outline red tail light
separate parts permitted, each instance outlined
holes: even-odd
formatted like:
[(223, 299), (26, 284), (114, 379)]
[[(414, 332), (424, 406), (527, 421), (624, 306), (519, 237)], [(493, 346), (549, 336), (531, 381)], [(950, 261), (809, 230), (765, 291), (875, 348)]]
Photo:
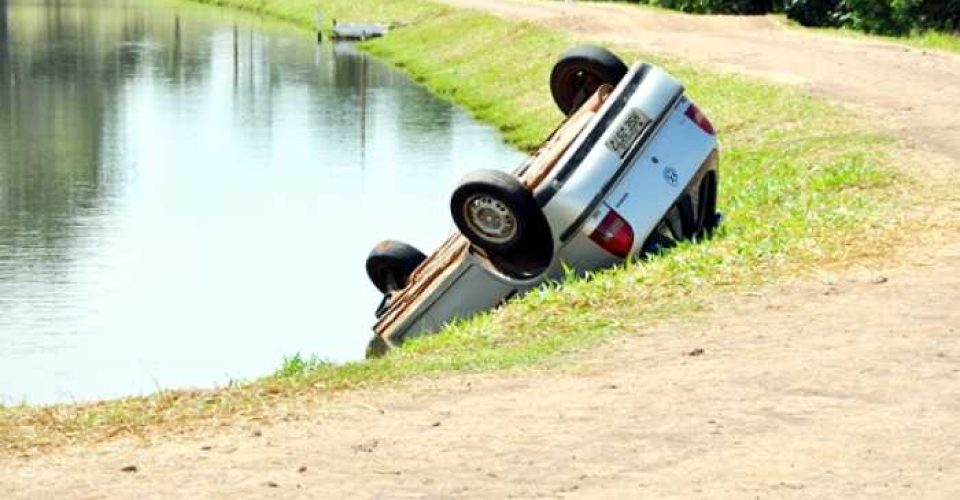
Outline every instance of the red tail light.
[(691, 103), (690, 104), (685, 113), (687, 117), (698, 125), (702, 130), (710, 135), (715, 135), (715, 131), (711, 123), (706, 116), (697, 108), (695, 104)]
[(633, 244), (634, 235), (631, 226), (617, 213), (611, 209), (590, 236), (591, 240), (612, 254), (621, 258), (626, 258), (629, 254)]

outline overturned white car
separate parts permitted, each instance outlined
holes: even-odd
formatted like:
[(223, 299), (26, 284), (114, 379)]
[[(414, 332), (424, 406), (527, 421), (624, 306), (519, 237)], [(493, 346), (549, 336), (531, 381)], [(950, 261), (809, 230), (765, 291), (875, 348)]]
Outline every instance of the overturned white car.
[(718, 168), (717, 142), (712, 124), (684, 92), (683, 85), (663, 69), (643, 62), (628, 68), (617, 56), (600, 47), (586, 46), (574, 48), (562, 56), (551, 71), (550, 86), (554, 100), (568, 118), (514, 173), (483, 169), (466, 176), (452, 194), (451, 211), (458, 230), (429, 257), (409, 245), (389, 240), (376, 245), (365, 264), (371, 281), (385, 294), (377, 312), (370, 354), (380, 353), (415, 335), (436, 331), (453, 319), (497, 306), (516, 294), (562, 275), (564, 265), (582, 271), (613, 265), (638, 254), (655, 252), (680, 240), (708, 237), (721, 219), (716, 211)]

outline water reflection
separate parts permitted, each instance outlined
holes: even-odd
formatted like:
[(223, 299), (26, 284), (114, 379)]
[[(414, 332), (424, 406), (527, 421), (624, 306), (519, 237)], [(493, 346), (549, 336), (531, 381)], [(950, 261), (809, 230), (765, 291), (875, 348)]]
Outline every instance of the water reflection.
[(360, 359), (369, 331), (377, 293), (366, 283), (362, 265), (367, 249), (380, 238), (401, 237), (428, 249), (450, 228), (445, 199), (458, 177), (474, 168), (515, 165), (520, 155), (502, 146), (492, 132), (409, 82), (407, 78), (347, 46), (316, 46), (308, 33), (298, 34), (205, 7), (113, 1), (0, 0), (0, 400), (40, 402), (110, 396), (188, 385), (206, 385), (268, 373), (286, 353), (313, 352), (335, 360)]

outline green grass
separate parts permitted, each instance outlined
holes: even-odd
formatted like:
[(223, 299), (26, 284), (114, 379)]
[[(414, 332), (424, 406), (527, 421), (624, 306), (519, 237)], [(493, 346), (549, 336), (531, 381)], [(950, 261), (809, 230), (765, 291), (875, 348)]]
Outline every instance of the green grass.
[(333, 364), (330, 362), (322, 359), (314, 355), (304, 356), (299, 352), (292, 356), (284, 357), (281, 366), (276, 372), (276, 377), (285, 378), (300, 376), (311, 372), (316, 371)]
[[(657, 320), (687, 314), (728, 293), (878, 257), (894, 246), (904, 179), (890, 167), (894, 144), (889, 138), (861, 130), (856, 118), (800, 91), (744, 78), (710, 72), (675, 60), (656, 59), (687, 83), (689, 91), (717, 126), (722, 145), (720, 207), (729, 217), (716, 239), (698, 244), (685, 244), (662, 256), (538, 289), (499, 310), (453, 324), (439, 334), (418, 339), (378, 360), (334, 365), (299, 355), (287, 358), (274, 376), (209, 391), (177, 391), (94, 404), (0, 408), (0, 448), (12, 451), (94, 441), (114, 436), (176, 431), (221, 423), (232, 419), (296, 413), (330, 392), (391, 382), (435, 372), (491, 370), (528, 366), (617, 335), (634, 332)], [(575, 42), (566, 36), (534, 26), (412, 1), (321, 1), (321, 8), (328, 16), (346, 20), (402, 21), (411, 25), (363, 47), (403, 68), (429, 88), (500, 128), (508, 141), (521, 147), (533, 147), (560, 122), (545, 85), (553, 59)], [(313, 3), (301, 0), (218, 0), (220, 4), (232, 5), (312, 25)], [(636, 52), (620, 51), (630, 61), (644, 56)]]
[(893, 38), (893, 40), (902, 40), (909, 44), (920, 48), (937, 49), (951, 52), (960, 53), (960, 35), (933, 31), (926, 31), (922, 32), (915, 32), (905, 37), (899, 38)]

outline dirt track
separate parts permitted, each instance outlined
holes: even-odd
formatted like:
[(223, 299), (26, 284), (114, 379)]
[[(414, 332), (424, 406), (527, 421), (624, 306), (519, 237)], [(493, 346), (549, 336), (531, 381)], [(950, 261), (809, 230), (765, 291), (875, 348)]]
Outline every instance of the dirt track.
[[(664, 326), (598, 349), (561, 367), (527, 374), (466, 376), (414, 383), (398, 390), (362, 392), (338, 397), (295, 422), (200, 431), (193, 437), (145, 446), (122, 441), (87, 449), (72, 449), (30, 459), (0, 458), (0, 497), (227, 497), (440, 496), (801, 497), (960, 497), (960, 245), (953, 243), (903, 268), (851, 270), (846, 276), (783, 288), (766, 294), (734, 297), (687, 324)], [(728, 68), (806, 84), (829, 97), (894, 116), (893, 126), (907, 128), (917, 145), (943, 155), (947, 172), (960, 163), (960, 58), (873, 42), (825, 38), (783, 29), (765, 19), (695, 18), (591, 4), (538, 4), (538, 9), (505, 1), (449, 0), (456, 4), (471, 4), (565, 28), (590, 37), (623, 41)]]
[(960, 158), (960, 119), (956, 112), (960, 107), (960, 55), (910, 48), (894, 43), (820, 35), (787, 28), (772, 18), (753, 16), (693, 16), (616, 4), (497, 0), (440, 0), (455, 6), (484, 10), (511, 19), (525, 19), (567, 31), (587, 39), (635, 46), (651, 53), (675, 56), (717, 69), (760, 76), (780, 82), (803, 85), (838, 102), (877, 113), (879, 126), (891, 126), (913, 140), (915, 146), (929, 149), (956, 159)]
[[(694, 323), (669, 325), (609, 344), (560, 369), (516, 375), (475, 375), (420, 382), (398, 390), (361, 392), (340, 397), (294, 422), (202, 431), (196, 437), (144, 447), (124, 442), (2, 463), (0, 497), (180, 498), (261, 496), (282, 497), (479, 497), (534, 496), (660, 497), (958, 498), (960, 491), (960, 337), (960, 245), (932, 259), (936, 266), (913, 267), (882, 275), (867, 271), (837, 282), (797, 286), (772, 295), (739, 296)], [(121, 471), (132, 464), (137, 472)]]

